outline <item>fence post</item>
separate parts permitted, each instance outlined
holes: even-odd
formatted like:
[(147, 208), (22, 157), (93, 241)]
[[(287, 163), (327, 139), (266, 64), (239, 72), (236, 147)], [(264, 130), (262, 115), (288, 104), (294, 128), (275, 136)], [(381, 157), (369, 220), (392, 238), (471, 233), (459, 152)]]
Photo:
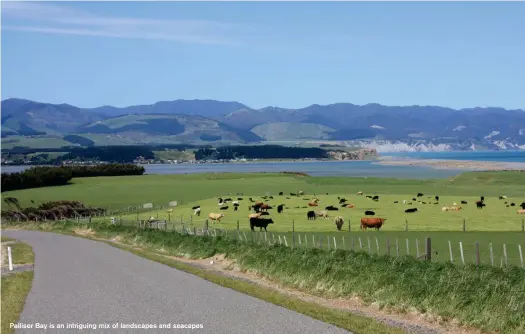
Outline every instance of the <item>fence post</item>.
[(406, 216), (405, 217), (405, 232), (408, 232), (408, 220)]
[(380, 252), (378, 238), (377, 237), (375, 238), (376, 240), (377, 254), (379, 255)]
[(505, 262), (505, 266), (508, 266), (508, 262), (507, 251), (506, 244), (503, 244), (504, 256)]
[(205, 226), (206, 234), (208, 234), (209, 224), (208, 220), (206, 218), (205, 222)]
[(525, 219), (522, 219), (522, 232), (525, 232)]
[(465, 265), (464, 255), (463, 248), (461, 240), (459, 243), (460, 247), (460, 252), (462, 264)]
[(363, 247), (362, 242), (360, 236), (359, 239), (360, 249), (364, 248)]
[(427, 261), (431, 261), (432, 254), (431, 245), (431, 239), (432, 238), (428, 237), (426, 239), (426, 259)]
[(490, 255), (491, 265), (494, 266), (494, 259), (493, 252), (492, 243), (489, 244)]
[(371, 242), (370, 237), (367, 238), (368, 242), (368, 253), (371, 254)]
[(416, 239), (416, 255), (418, 259), (420, 255), (419, 250), (419, 242), (417, 238)]
[(351, 232), (351, 228), (350, 217), (348, 220), (348, 231)]
[(239, 220), (237, 220), (237, 231), (239, 232), (240, 229), (239, 224)]
[(463, 221), (463, 232), (466, 232), (466, 218), (464, 218)]
[(518, 247), (520, 259), (521, 266), (524, 267), (524, 263), (522, 251), (521, 245), (518, 245)]
[(409, 247), (409, 241), (407, 237), (406, 240), (406, 251), (408, 255), (410, 254)]
[(292, 248), (295, 248), (295, 235), (294, 220), (292, 222)]
[(476, 255), (476, 265), (479, 266), (480, 264), (480, 255), (479, 242), (476, 241), (475, 245)]
[(9, 245), (8, 247), (8, 254), (9, 270), (11, 271), (13, 270), (12, 257), (11, 247)]
[(451, 241), (448, 241), (449, 247), (450, 260), (452, 264), (454, 262), (453, 258), (452, 247)]
[(334, 246), (334, 250), (337, 250), (337, 247), (335, 235), (333, 238)]

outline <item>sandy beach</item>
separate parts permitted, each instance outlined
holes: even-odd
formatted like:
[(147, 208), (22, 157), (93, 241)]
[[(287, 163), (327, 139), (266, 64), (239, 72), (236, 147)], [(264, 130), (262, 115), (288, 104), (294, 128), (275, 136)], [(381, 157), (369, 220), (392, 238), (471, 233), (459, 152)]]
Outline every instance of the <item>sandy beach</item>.
[(438, 169), (476, 170), (477, 171), (481, 170), (490, 171), (513, 170), (520, 170), (525, 171), (525, 163), (515, 162), (499, 162), (483, 161), (461, 160), (435, 159), (419, 159), (409, 158), (387, 157), (380, 157), (377, 164), (385, 165), (406, 166), (419, 166), (430, 167)]

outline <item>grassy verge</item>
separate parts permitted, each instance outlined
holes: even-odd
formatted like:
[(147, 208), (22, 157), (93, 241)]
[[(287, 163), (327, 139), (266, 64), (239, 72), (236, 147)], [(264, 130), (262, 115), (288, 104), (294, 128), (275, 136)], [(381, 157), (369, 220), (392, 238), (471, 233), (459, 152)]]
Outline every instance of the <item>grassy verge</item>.
[[(525, 329), (525, 270), (514, 267), (507, 268), (477, 267), (468, 265), (464, 267), (443, 263), (415, 261), (411, 256), (394, 258), (344, 250), (330, 251), (316, 249), (288, 248), (277, 246), (247, 244), (223, 238), (196, 237), (151, 230), (147, 231), (124, 226), (114, 226), (103, 224), (90, 224), (82, 227), (90, 228), (103, 238), (113, 238), (118, 235), (123, 243), (140, 247), (146, 251), (159, 252), (168, 255), (196, 258), (207, 258), (217, 254), (224, 254), (228, 259), (236, 261), (242, 270), (249, 270), (283, 285), (323, 297), (347, 297), (358, 295), (366, 302), (402, 311), (415, 309), (446, 321), (454, 319), (462, 324), (488, 331), (499, 331), (507, 333), (523, 333)], [(32, 227), (69, 233), (80, 226), (70, 223), (57, 223), (53, 225), (32, 225)]]
[[(10, 333), (14, 332), (14, 328), (10, 328), (10, 323), (17, 323), (24, 306), (26, 297), (32, 287), (33, 271), (27, 271), (3, 276), (1, 280), (1, 333)], [(29, 264), (34, 263), (34, 254), (31, 247), (24, 243), (17, 242), (9, 245), (12, 249), (13, 264)], [(15, 240), (10, 238), (2, 237), (2, 242)]]

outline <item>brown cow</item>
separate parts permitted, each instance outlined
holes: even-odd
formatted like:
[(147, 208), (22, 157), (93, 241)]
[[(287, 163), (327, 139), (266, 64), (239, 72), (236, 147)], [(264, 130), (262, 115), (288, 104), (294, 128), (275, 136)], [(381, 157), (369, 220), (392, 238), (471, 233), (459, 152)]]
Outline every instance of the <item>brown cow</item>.
[(518, 210), (517, 213), (520, 214), (525, 214), (525, 209), (521, 209), (523, 210)]
[(361, 228), (362, 230), (366, 230), (366, 228), (376, 228), (376, 230), (379, 230), (382, 226), (386, 220), (386, 218), (380, 218), (364, 217), (362, 218), (361, 219)]
[(308, 205), (308, 206), (312, 207), (317, 206), (319, 205), (316, 203), (309, 202)]
[(354, 208), (354, 205), (352, 204), (348, 204), (347, 203), (346, 208)]

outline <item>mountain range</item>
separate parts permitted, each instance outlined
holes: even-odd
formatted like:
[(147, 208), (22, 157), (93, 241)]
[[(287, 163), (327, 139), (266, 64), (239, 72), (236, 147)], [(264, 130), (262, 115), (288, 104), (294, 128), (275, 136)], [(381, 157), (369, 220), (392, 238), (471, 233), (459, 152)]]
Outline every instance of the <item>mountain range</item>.
[(386, 106), (378, 104), (355, 105), (350, 103), (339, 103), (327, 105), (313, 105), (298, 109), (271, 107), (254, 109), (240, 103), (209, 100), (185, 100), (163, 101), (150, 105), (142, 105), (120, 108), (109, 106), (93, 108), (81, 108), (66, 104), (53, 104), (13, 98), (1, 101), (2, 146), (23, 146), (31, 140), (61, 140), (68, 144), (67, 138), (79, 136), (93, 141), (96, 145), (173, 143), (212, 144), (216, 145), (267, 142), (301, 142), (305, 141), (336, 142), (352, 146), (357, 145), (392, 150), (525, 149), (525, 111), (490, 107), (480, 107), (457, 110), (438, 106)]

